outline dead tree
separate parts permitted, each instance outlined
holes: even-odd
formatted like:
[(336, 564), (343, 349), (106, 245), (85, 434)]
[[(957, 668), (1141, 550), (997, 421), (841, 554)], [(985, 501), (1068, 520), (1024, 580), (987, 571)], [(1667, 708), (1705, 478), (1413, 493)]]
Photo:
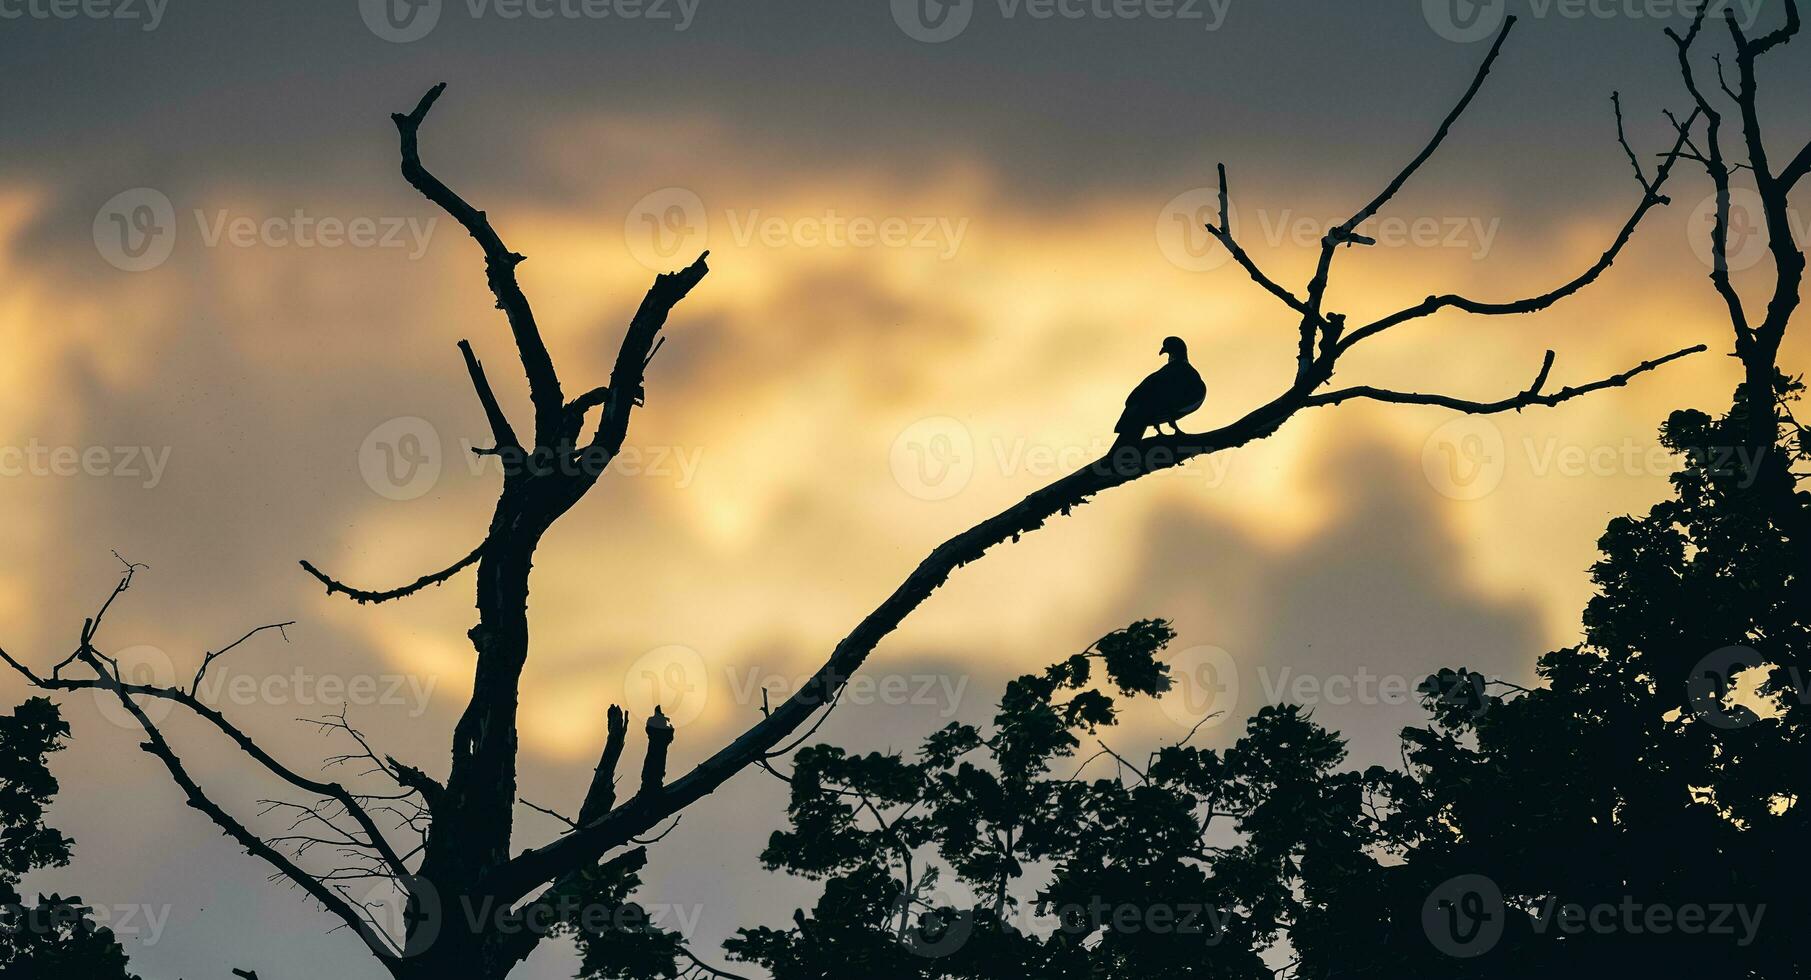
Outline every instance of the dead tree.
[[(1769, 153), (1758, 105), (1757, 67), (1762, 57), (1793, 40), (1801, 26), (1796, 0), (1784, 0), (1784, 24), (1766, 34), (1750, 38), (1729, 8), (1723, 14), (1734, 57), (1735, 74), (1732, 86), (1721, 52), (1712, 54), (1717, 88), (1727, 99), (1721, 106), (1694, 66), (1691, 54), (1701, 40), (1710, 4), (1701, 6), (1684, 35), (1666, 29), (1676, 48), (1679, 70), (1695, 106), (1693, 119), (1672, 119), (1684, 143), (1682, 156), (1703, 166), (1714, 187), (1713, 223), (1710, 232), (1711, 281), (1724, 304), (1734, 333), (1734, 352), (1743, 365), (1740, 411), (1746, 432), (1740, 460), (1744, 479), (1786, 526), (1781, 529), (1798, 542), (1811, 539), (1811, 529), (1803, 525), (1804, 508), (1792, 505), (1795, 482), (1788, 457), (1775, 449), (1782, 424), (1798, 426), (1783, 406), (1777, 384), (1779, 352), (1790, 320), (1799, 305), (1806, 264), (1801, 243), (1795, 242), (1789, 195), (1811, 168), (1811, 142), (1806, 143), (1781, 167)], [(1749, 171), (1759, 204), (1773, 273), (1773, 287), (1758, 318), (1752, 317), (1747, 304), (1732, 283), (1729, 256), (1733, 177), (1740, 169)], [(1740, 163), (1726, 156), (1724, 130), (1730, 103), (1734, 108), (1740, 148)], [(1696, 136), (1696, 118), (1703, 119), (1702, 146)]]
[[(580, 500), (622, 448), (634, 409), (642, 403), (643, 374), (667, 315), (707, 273), (704, 255), (681, 272), (658, 276), (628, 326), (607, 385), (567, 396), (514, 272), (524, 257), (508, 248), (486, 217), (428, 171), (419, 156), (418, 131), (445, 86), (435, 86), (410, 113), (396, 115), (404, 178), (468, 230), (483, 252), (489, 284), (509, 324), (528, 383), (533, 419), (530, 439), (521, 438), (494, 394), (469, 343), (458, 344), (496, 444), (482, 451), (503, 457), (503, 483), (488, 532), (465, 557), (400, 589), (372, 591), (351, 587), (304, 562), (327, 590), (365, 603), (400, 599), (476, 565), (478, 622), (469, 633), (475, 653), (473, 694), (456, 726), (445, 781), (375, 752), (351, 726), (329, 720), (359, 745), (354, 755), (397, 784), (389, 794), (366, 795), (295, 773), (271, 757), (189, 690), (127, 683), (94, 642), (107, 606), (85, 626), (76, 652), (44, 676), (7, 657), (34, 685), (55, 690), (112, 691), (145, 731), (144, 749), (160, 759), (192, 805), (362, 938), (396, 978), (502, 978), (536, 946), (572, 897), (577, 876), (605, 861), (637, 866), (646, 853), (632, 844), (739, 773), (789, 750), (783, 743), (829, 706), (879, 643), (959, 567), (1114, 488), (1193, 459), (1265, 438), (1302, 411), (1359, 399), (1487, 414), (1553, 405), (1610, 387), (1705, 348), (1695, 346), (1656, 357), (1609, 377), (1550, 390), (1554, 353), (1548, 351), (1527, 388), (1493, 400), (1368, 386), (1331, 387), (1339, 361), (1350, 349), (1411, 321), (1450, 309), (1483, 316), (1536, 313), (1588, 286), (1609, 268), (1649, 210), (1669, 202), (1660, 192), (1689, 140), (1684, 129), (1650, 178), (1638, 172), (1640, 196), (1602, 257), (1552, 290), (1517, 300), (1487, 301), (1443, 293), (1347, 329), (1347, 314), (1325, 303), (1333, 262), (1340, 248), (1371, 243), (1357, 229), (1388, 203), (1440, 146), (1483, 85), (1514, 22), (1507, 20), (1464, 94), (1422, 148), (1376, 197), (1322, 238), (1315, 272), (1300, 293), (1277, 283), (1243, 250), (1228, 228), (1225, 172), (1220, 170), (1220, 222), (1207, 228), (1257, 284), (1283, 304), (1296, 324), (1296, 369), (1289, 385), (1238, 419), (1213, 431), (1146, 438), (1055, 481), (937, 547), (837, 645), (810, 680), (722, 748), (675, 779), (665, 778), (673, 729), (652, 718), (639, 779), (626, 799), (618, 799), (614, 782), (631, 726), (614, 706), (599, 761), (570, 830), (549, 843), (512, 853), (512, 815), (517, 802), (517, 685), (530, 648), (525, 608), (535, 547), (557, 519)], [(259, 837), (201, 790), (138, 702), (146, 697), (172, 700), (221, 730), (266, 770), (319, 802), (297, 807), (298, 822), (310, 829), (278, 842)], [(409, 895), (406, 935), (393, 940), (347, 892), (342, 875), (388, 876)], [(352, 871), (310, 873), (280, 846), (326, 846), (359, 857)], [(395, 816), (421, 839), (405, 850), (388, 842), (379, 813)], [(132, 580), (130, 568), (108, 603)], [(63, 676), (76, 663), (85, 676)]]

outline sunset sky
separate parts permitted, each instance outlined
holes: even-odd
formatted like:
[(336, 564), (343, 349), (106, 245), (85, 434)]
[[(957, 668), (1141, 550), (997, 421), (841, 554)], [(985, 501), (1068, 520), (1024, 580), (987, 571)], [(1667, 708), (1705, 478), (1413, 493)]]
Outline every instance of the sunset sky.
[[(1320, 233), (1366, 202), (1418, 148), (1470, 79), (1504, 1), (1105, 0), (897, 0), (459, 0), (383, 3), (0, 0), (0, 46), (11, 80), (0, 160), (0, 506), (0, 646), (38, 666), (61, 659), (118, 576), (117, 553), (149, 566), (109, 615), (100, 646), (167, 682), (257, 624), (296, 621), (231, 653), (212, 699), (301, 770), (348, 747), (300, 721), (346, 707), (379, 748), (440, 775), (471, 677), (472, 576), (375, 608), (323, 595), (298, 558), (366, 588), (394, 587), (463, 556), (482, 536), (499, 477), (466, 451), (487, 433), (454, 343), (469, 338), (510, 411), (527, 419), (526, 388), (473, 241), (400, 179), (393, 124), (436, 81), (450, 84), (422, 130), (423, 159), (529, 257), (519, 272), (569, 393), (605, 382), (624, 325), (654, 276), (710, 248), (711, 273), (673, 315), (622, 458), (540, 548), (530, 604), (534, 648), (522, 690), (523, 796), (575, 810), (616, 702), (643, 718), (658, 699), (679, 724), (675, 770), (711, 752), (758, 717), (762, 686), (782, 697), (939, 542), (1099, 454), (1128, 389), (1157, 365), (1163, 336), (1183, 336), (1210, 389), (1193, 431), (1227, 422), (1276, 393), (1293, 371), (1294, 319), (1206, 242), (1195, 218), (1227, 165), (1239, 239), (1285, 285), (1307, 279)], [(1304, 413), (1273, 438), (1120, 488), (958, 574), (869, 660), (872, 689), (840, 708), (820, 736), (858, 746), (907, 748), (951, 719), (985, 720), (1004, 683), (1139, 617), (1173, 619), (1183, 688), (1162, 705), (1138, 705), (1110, 740), (1125, 753), (1181, 736), (1201, 703), (1225, 712), (1199, 739), (1220, 748), (1264, 702), (1298, 700), (1352, 739), (1355, 765), (1396, 761), (1393, 733), (1422, 713), (1400, 693), (1433, 668), (1460, 665), (1526, 682), (1540, 653), (1576, 642), (1596, 537), (1611, 516), (1643, 511), (1667, 491), (1654, 431), (1672, 408), (1724, 409), (1736, 378), (1728, 325), (1704, 275), (1706, 179), (1686, 167), (1604, 281), (1543, 315), (1502, 319), (1443, 316), (1399, 327), (1345, 362), (1338, 379), (1494, 399), (1523, 389), (1552, 347), (1555, 385), (1587, 381), (1697, 342), (1711, 351), (1567, 406), (1481, 420), (1429, 409), (1356, 404)], [(1620, 89), (1630, 139), (1650, 170), (1685, 96), (1662, 27), (1686, 24), (1683, 2), (1508, 2), (1521, 19), (1480, 98), (1424, 172), (1368, 227), (1378, 246), (1340, 251), (1328, 303), (1357, 322), (1447, 291), (1500, 300), (1547, 290), (1595, 260), (1640, 198), (1609, 105)], [(52, 822), (78, 841), (73, 865), (27, 882), (101, 905), (145, 978), (381, 976), (357, 942), (191, 812), (115, 709), (65, 696), (74, 733)], [(759, 869), (758, 849), (783, 817), (784, 786), (753, 772), (697, 805), (655, 850), (642, 897), (710, 954), (736, 926), (782, 923), (814, 891)], [(202, 729), (173, 714), (166, 729), (206, 785), (247, 818), (276, 790)], [(1789, 51), (1763, 79), (1774, 132), (1803, 140), (1811, 60)], [(549, 942), (518, 975), (568, 977), (573, 957)], [(560, 825), (522, 809), (516, 846), (543, 843)], [(1737, 0), (1739, 19), (1778, 17), (1763, 0)], [(1802, 336), (1781, 363), (1804, 368)]]

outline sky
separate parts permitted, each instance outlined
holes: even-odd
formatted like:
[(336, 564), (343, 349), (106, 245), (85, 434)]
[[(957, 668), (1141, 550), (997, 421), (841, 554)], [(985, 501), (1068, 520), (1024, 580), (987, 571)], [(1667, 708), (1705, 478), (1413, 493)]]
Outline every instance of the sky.
[[(341, 711), (385, 751), (439, 774), (471, 680), (472, 577), (376, 608), (325, 595), (296, 560), (373, 589), (401, 584), (467, 553), (483, 533), (499, 476), (468, 452), (486, 433), (454, 344), (470, 339), (509, 410), (526, 419), (526, 391), (472, 240), (400, 180), (391, 114), (448, 82), (422, 133), (423, 158), (529, 259), (518, 272), (569, 390), (603, 382), (623, 328), (653, 276), (711, 249), (711, 272), (671, 318), (623, 457), (541, 546), (531, 587), (532, 656), (522, 685), (523, 797), (568, 812), (583, 794), (613, 702), (644, 718), (658, 702), (679, 726), (674, 770), (707, 755), (757, 718), (763, 689), (781, 698), (938, 543), (1100, 453), (1129, 388), (1156, 366), (1162, 337), (1183, 336), (1210, 389), (1192, 431), (1232, 420), (1288, 383), (1295, 322), (1198, 231), (1219, 162), (1228, 169), (1236, 235), (1280, 282), (1305, 281), (1320, 233), (1360, 207), (1413, 155), (1466, 84), (1506, 12), (1521, 18), (1483, 92), (1437, 156), (1367, 228), (1378, 245), (1340, 251), (1328, 303), (1359, 321), (1449, 290), (1497, 300), (1549, 289), (1595, 260), (1640, 198), (1608, 101), (1620, 90), (1630, 141), (1649, 171), (1685, 98), (1663, 29), (1688, 17), (1670, 0), (1124, 0), (736, 0), (318, 0), (0, 0), (7, 136), (0, 150), (0, 496), (0, 646), (37, 666), (61, 659), (128, 559), (148, 565), (108, 615), (100, 644), (142, 676), (171, 681), (253, 626), (286, 621), (221, 660), (206, 697), (303, 771), (348, 747), (306, 720)], [(1292, 700), (1350, 738), (1354, 765), (1396, 761), (1394, 732), (1422, 717), (1405, 692), (1433, 668), (1459, 665), (1526, 683), (1541, 652), (1577, 642), (1596, 537), (1609, 519), (1661, 500), (1671, 468), (1653, 433), (1672, 409), (1726, 407), (1736, 370), (1704, 258), (1708, 181), (1685, 168), (1602, 282), (1545, 314), (1500, 320), (1444, 315), (1400, 327), (1343, 362), (1338, 379), (1493, 399), (1523, 389), (1551, 347), (1556, 384), (1584, 382), (1697, 342), (1711, 351), (1565, 406), (1488, 419), (1362, 402), (1303, 414), (1272, 438), (1116, 490), (957, 574), (879, 648), (821, 736), (856, 747), (906, 749), (951, 720), (985, 721), (1004, 684), (1140, 617), (1172, 619), (1178, 692), (1126, 713), (1121, 752), (1174, 740), (1212, 710), (1198, 743), (1223, 748), (1261, 704)], [(381, 976), (359, 944), (187, 809), (114, 708), (74, 695), (54, 822), (78, 841), (73, 865), (31, 880), (98, 905), (146, 978)], [(759, 869), (758, 850), (783, 817), (783, 785), (752, 772), (697, 805), (653, 852), (642, 899), (709, 954), (737, 926), (784, 923), (812, 889)], [(257, 801), (279, 793), (211, 735), (174, 714), (165, 721), (178, 750), (219, 799), (269, 831)], [(1811, 56), (1788, 48), (1761, 79), (1778, 154), (1811, 134)], [(549, 942), (517, 975), (570, 977), (574, 958)], [(1745, 291), (1768, 288), (1753, 235), (1732, 259)], [(521, 809), (516, 846), (545, 842), (560, 825)], [(1742, 22), (1772, 24), (1775, 3), (1736, 0)]]

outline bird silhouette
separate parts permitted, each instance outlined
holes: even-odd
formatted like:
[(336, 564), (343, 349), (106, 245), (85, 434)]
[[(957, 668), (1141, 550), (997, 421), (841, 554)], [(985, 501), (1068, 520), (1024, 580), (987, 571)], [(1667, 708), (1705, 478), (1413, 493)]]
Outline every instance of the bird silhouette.
[(1205, 402), (1206, 386), (1198, 371), (1189, 363), (1186, 345), (1182, 339), (1172, 336), (1164, 339), (1159, 352), (1169, 356), (1169, 361), (1138, 384), (1127, 398), (1124, 410), (1114, 428), (1118, 436), (1114, 445), (1118, 448), (1140, 439), (1147, 427), (1157, 427), (1160, 434), (1162, 425), (1168, 423), (1177, 434), (1182, 434), (1174, 422), (1198, 409)]

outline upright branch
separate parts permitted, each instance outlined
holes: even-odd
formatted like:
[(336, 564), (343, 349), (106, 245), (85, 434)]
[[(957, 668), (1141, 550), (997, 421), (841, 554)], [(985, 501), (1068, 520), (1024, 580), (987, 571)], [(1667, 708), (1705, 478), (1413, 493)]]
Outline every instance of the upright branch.
[(1317, 334), (1331, 334), (1323, 342), (1329, 346), (1336, 343), (1344, 319), (1323, 314), (1323, 303), (1329, 283), (1334, 251), (1342, 245), (1375, 244), (1373, 240), (1357, 234), (1357, 229), (1392, 199), (1444, 142), (1456, 121), (1463, 115), (1483, 86), (1516, 20), (1515, 16), (1508, 16), (1465, 92), (1440, 123), (1431, 138), (1376, 196), (1344, 222), (1328, 231), (1323, 237), (1315, 272), (1306, 289), (1305, 310), (1301, 321), (1297, 360), (1297, 379), (1306, 379), (1313, 366)]
[[(1795, 240), (1789, 195), (1811, 166), (1811, 142), (1804, 143), (1783, 167), (1775, 168), (1760, 113), (1757, 68), (1762, 57), (1794, 40), (1802, 26), (1796, 0), (1784, 0), (1784, 22), (1773, 30), (1751, 39), (1728, 8), (1724, 12), (1724, 25), (1734, 56), (1734, 82), (1728, 80), (1721, 54), (1713, 54), (1722, 106), (1700, 80), (1693, 56), (1703, 39), (1710, 5), (1700, 7), (1684, 35), (1669, 29), (1683, 85), (1705, 122), (1701, 148), (1691, 119), (1674, 123), (1693, 150), (1689, 157), (1702, 166), (1712, 182), (1714, 198), (1713, 221), (1709, 234), (1710, 280), (1725, 306), (1733, 330), (1734, 352), (1744, 365), (1743, 394), (1747, 457), (1757, 469), (1750, 484), (1764, 494), (1791, 494), (1793, 483), (1788, 462), (1773, 449), (1784, 418), (1776, 390), (1779, 352), (1790, 320), (1800, 305), (1806, 262), (1802, 244)], [(1749, 172), (1773, 274), (1773, 286), (1763, 311), (1753, 315), (1732, 280), (1729, 254), (1737, 172)], [(1724, 129), (1731, 102), (1740, 137), (1734, 163), (1725, 144)], [(1788, 530), (1797, 538), (1811, 537), (1811, 526)], [(1800, 514), (1796, 507), (1778, 508), (1781, 515)]]
[(487, 280), (499, 308), (506, 314), (529, 385), (531, 401), (534, 407), (537, 445), (554, 445), (564, 407), (559, 379), (528, 302), (517, 281), (515, 269), (526, 257), (507, 248), (483, 211), (474, 208), (424, 167), (420, 157), (418, 143), (419, 127), (447, 85), (440, 82), (423, 95), (412, 112), (391, 114), (401, 139), (401, 170), (406, 181), (453, 218), (479, 243), (486, 261)]

